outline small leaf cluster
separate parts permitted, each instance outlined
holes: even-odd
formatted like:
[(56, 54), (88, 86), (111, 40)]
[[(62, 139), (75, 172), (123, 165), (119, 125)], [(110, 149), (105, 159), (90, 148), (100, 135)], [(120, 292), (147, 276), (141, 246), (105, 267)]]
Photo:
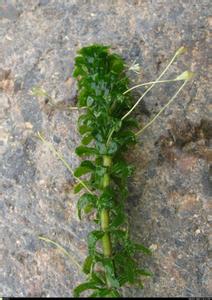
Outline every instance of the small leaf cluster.
[[(133, 99), (130, 93), (123, 95), (128, 87), (129, 81), (125, 71), (125, 63), (121, 56), (111, 53), (109, 47), (101, 45), (92, 45), (79, 50), (75, 60), (75, 66), (73, 76), (77, 79), (78, 87), (78, 106), (85, 108), (84, 113), (78, 119), (78, 130), (82, 137), (81, 144), (76, 149), (76, 154), (84, 159), (75, 171), (74, 175), (82, 181), (75, 186), (75, 193), (81, 192), (77, 205), (79, 219), (86, 213), (95, 212), (95, 221), (100, 228), (89, 233), (88, 238), (88, 255), (82, 269), (89, 279), (75, 288), (74, 294), (77, 298), (85, 290), (91, 290), (91, 297), (120, 297), (120, 288), (127, 284), (136, 284), (142, 286), (141, 276), (151, 276), (150, 272), (139, 267), (134, 257), (138, 250), (144, 254), (150, 254), (150, 250), (142, 245), (137, 244), (130, 239), (124, 207), (124, 203), (128, 194), (127, 183), (128, 178), (133, 174), (134, 167), (127, 163), (125, 156), (126, 152), (136, 141), (133, 131), (137, 124), (133, 117), (129, 116), (122, 120), (123, 115), (133, 106)], [(99, 246), (105, 235), (109, 237), (112, 248), (110, 255), (106, 256)], [(106, 229), (101, 227), (101, 214), (103, 210), (107, 212), (110, 222)], [(89, 190), (84, 191), (85, 185)]]

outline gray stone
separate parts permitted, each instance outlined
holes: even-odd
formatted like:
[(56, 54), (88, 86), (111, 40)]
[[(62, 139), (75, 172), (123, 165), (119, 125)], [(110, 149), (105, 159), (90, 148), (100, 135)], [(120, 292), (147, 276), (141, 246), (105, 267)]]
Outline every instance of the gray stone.
[[(189, 49), (171, 68), (167, 78), (171, 78), (189, 68), (197, 74), (174, 102), (139, 139), (139, 143), (127, 156), (130, 162), (136, 166), (135, 174), (129, 181), (130, 194), (126, 207), (134, 240), (150, 247), (154, 252), (152, 257), (138, 257), (138, 263), (150, 269), (156, 275), (145, 281), (144, 290), (133, 287), (126, 287), (123, 294), (127, 297), (177, 297), (206, 297), (212, 295), (209, 255), (211, 250), (210, 213), (211, 177), (209, 164), (211, 160), (211, 131), (208, 70), (209, 60), (209, 28), (211, 24), (210, 1), (138, 0), (107, 1), (45, 0), (10, 1), (6, 0), (0, 2), (0, 197), (0, 295), (7, 297), (70, 297), (74, 286), (83, 281), (84, 276), (71, 260), (54, 247), (38, 238), (44, 236), (62, 245), (81, 266), (87, 252), (86, 238), (89, 231), (95, 227), (88, 216), (80, 222), (77, 217), (76, 208), (77, 196), (73, 194), (74, 179), (48, 148), (36, 138), (37, 131), (41, 131), (65, 157), (74, 169), (80, 162), (74, 151), (80, 141), (76, 126), (79, 113), (67, 111), (67, 105), (76, 105), (76, 84), (72, 77), (74, 58), (79, 47), (95, 43), (111, 45), (113, 50), (121, 54), (129, 65), (135, 61), (141, 65), (141, 75), (129, 72), (133, 83), (153, 81), (164, 68), (172, 55), (183, 44)], [(174, 84), (157, 86), (144, 100), (144, 104), (139, 106), (135, 114), (142, 125), (148, 122), (168, 100), (177, 88)], [(30, 90), (35, 86), (41, 87), (48, 93), (49, 97), (33, 96)], [(51, 97), (57, 105), (52, 107), (50, 101)], [(143, 90), (138, 89), (136, 99)]]

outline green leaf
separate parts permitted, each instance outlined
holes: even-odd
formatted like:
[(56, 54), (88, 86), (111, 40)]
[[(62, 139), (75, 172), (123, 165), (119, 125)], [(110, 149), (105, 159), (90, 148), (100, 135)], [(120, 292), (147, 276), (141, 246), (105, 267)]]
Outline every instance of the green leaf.
[(87, 290), (93, 289), (95, 289), (93, 290), (98, 289), (98, 287), (96, 283), (92, 281), (88, 281), (90, 282), (86, 282), (79, 285), (75, 288), (73, 292), (73, 296), (77, 298), (79, 297), (81, 293)]
[(91, 162), (92, 161), (86, 160), (82, 162), (78, 168), (77, 167), (74, 173), (74, 176), (79, 177), (95, 170), (95, 165)]
[(111, 229), (116, 228), (124, 223), (125, 219), (125, 215), (122, 207), (118, 207), (115, 212), (116, 214), (111, 223), (111, 228), (113, 228)]
[(96, 149), (89, 147), (84, 146), (80, 146), (76, 148), (75, 151), (78, 156), (87, 155), (92, 155), (97, 154), (97, 153)]
[(118, 144), (122, 146), (122, 148), (127, 149), (128, 146), (131, 145), (135, 144), (136, 143), (136, 139), (135, 135), (132, 131), (128, 130), (123, 130), (125, 131), (120, 131), (118, 137), (115, 137), (114, 139)]
[(138, 279), (138, 275), (136, 272), (136, 265), (137, 265), (133, 258), (131, 257), (123, 250), (122, 252), (118, 253), (115, 257), (115, 265), (119, 278), (120, 285), (122, 285), (128, 282), (129, 283), (133, 284), (134, 282), (135, 284)]
[(78, 215), (79, 219), (81, 219), (81, 213), (82, 209), (84, 209), (89, 205), (93, 206), (91, 207), (96, 207), (97, 200), (97, 196), (89, 194), (90, 193), (84, 193), (79, 199), (77, 203)]
[(105, 288), (101, 289), (99, 289), (91, 294), (89, 297), (90, 298), (103, 298), (107, 296), (107, 298), (119, 298), (121, 297), (119, 293), (118, 292), (118, 291)]
[(112, 288), (119, 288), (120, 286), (115, 274), (114, 266), (113, 261), (111, 258), (105, 258), (102, 262), (105, 268), (105, 270), (106, 278)]
[(96, 175), (101, 176), (105, 176), (103, 175), (107, 172), (107, 168), (102, 166), (97, 166), (96, 169)]
[(106, 282), (105, 281), (105, 276), (104, 271), (99, 271), (97, 272), (92, 272), (91, 276), (92, 280), (96, 282), (98, 284), (103, 286), (103, 284), (104, 286)]
[(88, 96), (87, 101), (87, 106), (92, 106), (93, 102), (94, 104), (94, 99), (92, 97)]
[(85, 206), (84, 209), (84, 213), (86, 214), (90, 213), (93, 209), (94, 208), (93, 204), (89, 204)]
[(83, 125), (79, 127), (79, 131), (82, 136), (84, 134), (91, 131), (92, 129), (92, 128), (86, 125)]
[(81, 162), (80, 166), (90, 168), (88, 169), (95, 170), (96, 167), (95, 166), (94, 162), (93, 162), (89, 160), (85, 160)]
[(91, 169), (86, 167), (81, 167), (81, 166), (77, 168), (76, 169), (74, 173), (74, 176), (77, 177), (79, 177), (88, 173), (92, 171)]
[(123, 124), (123, 128), (129, 129), (130, 128), (137, 128), (137, 129), (139, 128), (139, 124), (137, 120), (134, 118), (131, 117), (124, 119)]
[(84, 145), (88, 145), (93, 139), (93, 138), (92, 134), (89, 133), (85, 135), (81, 141), (82, 144)]
[(120, 56), (116, 54), (112, 54), (111, 56), (110, 54), (110, 59), (111, 69), (113, 72), (118, 73), (122, 72), (124, 68), (124, 64), (123, 60)]
[(101, 209), (105, 208), (109, 208), (109, 209), (114, 207), (114, 199), (115, 195), (113, 190), (109, 187), (107, 188), (105, 188), (102, 193), (98, 200), (98, 208)]
[(107, 168), (106, 167), (98, 166), (100, 165), (96, 166), (96, 169), (93, 175), (93, 179), (95, 184), (98, 188), (101, 188), (103, 179), (105, 174), (106, 174), (107, 170)]
[(114, 289), (113, 291), (112, 289), (108, 295), (108, 297), (115, 298), (121, 298), (121, 297), (120, 293), (116, 290)]
[(149, 271), (145, 269), (139, 269), (136, 271), (139, 275), (146, 276), (153, 276), (153, 274)]
[(118, 132), (120, 129), (122, 125), (122, 120), (118, 120), (118, 122), (117, 120), (113, 127), (114, 129), (114, 131)]
[(152, 251), (148, 248), (141, 244), (134, 243), (134, 248), (135, 250), (143, 252), (144, 254), (151, 255), (152, 253)]
[(122, 178), (123, 177), (127, 177), (131, 176), (134, 170), (134, 167), (129, 165), (124, 161), (120, 161), (116, 162), (112, 167), (111, 170), (112, 175)]
[(126, 240), (127, 235), (127, 231), (122, 229), (115, 229), (113, 232), (113, 233), (116, 237), (118, 239), (121, 241), (121, 240), (124, 241)]
[[(81, 191), (84, 187), (81, 183), (77, 183), (79, 184), (76, 184), (74, 188), (74, 192), (75, 194)], [(85, 185), (89, 187), (89, 181), (83, 180), (82, 181)]]
[(89, 116), (87, 112), (86, 114), (84, 114), (80, 115), (77, 122), (78, 128), (81, 128), (79, 127), (83, 125), (87, 125), (87, 124), (89, 120)]
[(89, 274), (91, 269), (91, 265), (92, 267), (93, 261), (94, 261), (93, 256), (87, 256), (84, 262), (83, 267), (83, 271), (85, 274)]
[(107, 149), (105, 144), (98, 141), (96, 141), (96, 148), (99, 153), (99, 154), (103, 155), (107, 154)]
[(118, 147), (117, 143), (115, 141), (111, 141), (108, 147), (107, 152), (108, 155), (112, 155), (113, 154), (117, 151)]
[(95, 230), (95, 231), (90, 232), (88, 236), (88, 243), (89, 253), (90, 255), (94, 255), (95, 253), (95, 248), (97, 241), (103, 237), (104, 233), (104, 232), (99, 230)]

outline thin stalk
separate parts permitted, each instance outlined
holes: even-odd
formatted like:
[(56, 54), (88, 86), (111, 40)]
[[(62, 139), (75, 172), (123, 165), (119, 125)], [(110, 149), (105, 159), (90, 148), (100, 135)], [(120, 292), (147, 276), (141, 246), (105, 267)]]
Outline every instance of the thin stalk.
[(109, 134), (106, 144), (106, 146), (108, 146), (111, 138), (114, 131), (114, 129), (113, 127)]
[(78, 110), (85, 109), (88, 107), (84, 106), (82, 107), (72, 106), (68, 106), (68, 109), (71, 110)]
[[(101, 224), (101, 226), (102, 230), (106, 232), (102, 238), (102, 242), (103, 252), (105, 257), (110, 257), (112, 254), (112, 248), (110, 236), (109, 232), (107, 232), (110, 222), (109, 214), (109, 210), (104, 208), (104, 210), (103, 208), (100, 214)], [(109, 187), (110, 181), (109, 174), (107, 173), (106, 173), (103, 178), (103, 188), (106, 188), (108, 185)], [(112, 163), (111, 158), (108, 156), (103, 156), (103, 166), (109, 167)]]
[(149, 127), (160, 115), (174, 100), (186, 84), (188, 81), (187, 79), (181, 86), (178, 90), (174, 95), (167, 103), (155, 116), (152, 120), (148, 123), (140, 130), (136, 133), (135, 134), (136, 136), (142, 133), (143, 133), (143, 131)]
[(156, 84), (159, 80), (160, 82), (161, 77), (164, 75), (171, 65), (179, 55), (179, 51), (177, 51), (166, 67), (153, 84), (151, 84), (151, 85), (137, 101), (134, 105), (121, 119), (122, 120), (124, 120), (135, 108), (146, 95)]
[(77, 261), (69, 254), (70, 253), (66, 251), (62, 246), (55, 242), (47, 238), (41, 236), (37, 237), (41, 240), (42, 240), (57, 247), (64, 255), (68, 256), (72, 263), (74, 263), (80, 270), (81, 268), (81, 267)]
[(43, 136), (42, 136), (40, 132), (38, 132), (38, 136), (42, 142), (46, 144), (51, 151), (61, 160), (64, 165), (70, 172), (75, 179), (91, 194), (94, 195), (94, 194), (82, 180), (74, 175), (74, 171), (73, 170), (70, 166), (66, 161), (60, 152), (57, 151), (52, 144), (45, 140)]
[[(137, 101), (133, 106), (121, 119), (122, 120), (124, 120), (136, 107), (140, 102), (153, 87), (159, 82), (161, 78), (166, 72), (175, 60), (175, 59), (186, 51), (186, 48), (184, 47), (180, 47), (176, 52), (166, 67), (156, 80), (151, 83), (151, 85)], [(108, 137), (106, 145), (108, 145), (114, 132), (114, 131), (113, 127)], [(125, 93), (129, 91), (128, 89), (127, 91), (123, 93)]]
[(131, 91), (132, 90), (142, 86), (150, 85), (156, 83), (154, 84), (162, 83), (166, 83), (179, 81), (179, 79), (169, 79), (171, 80), (166, 80), (152, 81), (140, 84), (137, 85), (132, 87), (124, 92), (123, 94), (125, 94)]

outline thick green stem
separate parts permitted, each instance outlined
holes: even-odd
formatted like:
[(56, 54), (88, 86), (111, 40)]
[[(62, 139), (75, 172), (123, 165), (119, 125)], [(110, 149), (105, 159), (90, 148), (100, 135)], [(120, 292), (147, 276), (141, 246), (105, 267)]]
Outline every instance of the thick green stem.
[(111, 156), (105, 155), (103, 157), (103, 166), (107, 167), (111, 166), (112, 162)]
[[(110, 236), (108, 232), (106, 232), (102, 238), (102, 243), (104, 256), (108, 257), (112, 255), (112, 248), (111, 243)], [(109, 211), (106, 209), (102, 209), (101, 214), (101, 227), (103, 231), (106, 231), (108, 229), (109, 225)]]
[[(110, 221), (109, 216), (109, 210), (104, 208), (101, 212), (101, 227), (104, 232), (105, 230), (105, 233), (102, 239), (103, 252), (105, 257), (108, 257), (112, 255), (112, 247), (111, 243), (110, 234), (106, 231), (108, 230)], [(105, 167), (109, 167), (111, 165), (112, 161), (110, 156), (105, 156), (107, 155), (103, 156), (103, 164)], [(103, 187), (105, 188), (109, 185), (110, 181), (110, 178), (108, 173), (106, 173), (103, 178)]]

